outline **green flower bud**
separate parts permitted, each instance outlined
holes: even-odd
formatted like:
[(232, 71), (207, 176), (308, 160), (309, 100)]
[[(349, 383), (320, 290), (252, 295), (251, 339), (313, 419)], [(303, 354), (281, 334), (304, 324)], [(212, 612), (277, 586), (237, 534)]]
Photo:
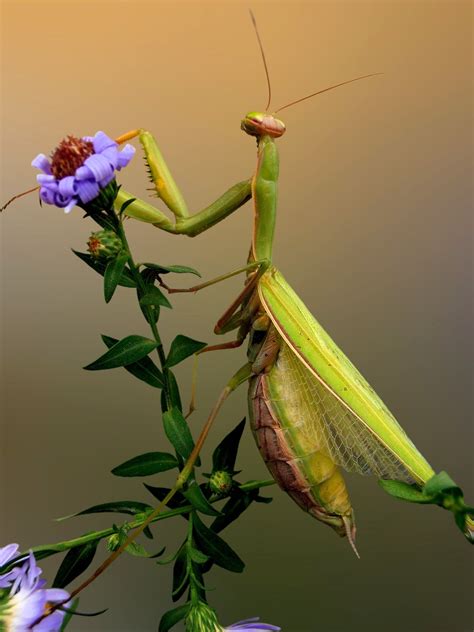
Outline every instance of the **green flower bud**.
[(111, 535), (107, 541), (107, 549), (112, 552), (118, 549), (121, 543), (121, 537), (119, 533), (115, 533)]
[(213, 493), (220, 495), (225, 495), (229, 493), (232, 487), (233, 483), (232, 476), (227, 471), (219, 470), (212, 473), (210, 477), (209, 484), (211, 489)]
[(102, 230), (91, 234), (88, 241), (88, 250), (95, 259), (109, 259), (115, 257), (122, 249), (122, 240), (111, 230)]
[(222, 627), (219, 625), (215, 611), (204, 602), (199, 601), (196, 605), (192, 606), (186, 619), (186, 632), (222, 632)]

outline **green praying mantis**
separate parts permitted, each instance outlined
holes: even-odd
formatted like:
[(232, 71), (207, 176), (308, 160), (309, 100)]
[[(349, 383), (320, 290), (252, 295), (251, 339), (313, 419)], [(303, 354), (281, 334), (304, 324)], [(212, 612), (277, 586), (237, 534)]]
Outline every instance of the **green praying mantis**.
[(268, 102), (264, 112), (249, 112), (242, 121), (240, 129), (257, 140), (257, 164), (253, 177), (235, 185), (206, 209), (191, 215), (153, 136), (147, 130), (134, 130), (117, 139), (119, 143), (137, 136), (142, 146), (151, 179), (158, 195), (174, 216), (174, 221), (148, 203), (121, 189), (117, 199), (118, 209), (127, 201), (126, 214), (170, 233), (193, 237), (217, 224), (252, 198), (254, 208), (253, 236), (246, 266), (207, 282), (187, 289), (166, 288), (171, 292), (195, 292), (240, 273), (247, 273), (244, 288), (216, 324), (214, 333), (223, 334), (237, 330), (236, 339), (207, 347), (204, 351), (239, 347), (248, 337), (248, 361), (229, 382), (209, 418), (205, 435), (227, 395), (242, 382), (249, 381), (249, 413), (257, 445), (271, 473), (279, 485), (299, 506), (349, 540), (356, 554), (354, 514), (341, 470), (376, 475), (387, 491), (396, 497), (414, 502), (438, 504), (453, 511), (458, 525), (469, 540), (473, 541), (473, 509), (464, 505), (461, 491), (445, 473), (436, 474), (370, 385), (316, 320), (272, 262), (272, 249), (276, 218), (279, 159), (276, 140), (285, 133), (285, 123), (274, 116), (278, 111), (321, 93), (373, 75), (365, 75), (324, 89), (281, 107), (273, 114), (268, 113), (271, 97), (271, 87), (263, 48), (253, 19), (268, 82)]
[(347, 539), (356, 553), (354, 514), (341, 470), (376, 475), (386, 490), (396, 497), (413, 502), (437, 504), (452, 511), (459, 527), (470, 541), (474, 541), (474, 510), (464, 504), (461, 490), (444, 472), (437, 475), (369, 384), (317, 321), (271, 261), (276, 218), (279, 163), (277, 139), (285, 133), (285, 124), (274, 115), (283, 109), (332, 89), (373, 76), (366, 75), (334, 85), (287, 104), (270, 115), (271, 89), (266, 61), (259, 35), (256, 30), (268, 82), (268, 101), (264, 112), (249, 112), (241, 122), (242, 131), (257, 140), (257, 164), (252, 178), (236, 184), (204, 210), (191, 215), (152, 134), (144, 129), (132, 130), (116, 139), (119, 144), (137, 137), (142, 146), (151, 180), (158, 196), (173, 215), (173, 219), (146, 201), (120, 189), (116, 202), (117, 209), (124, 208), (124, 215), (149, 223), (168, 233), (195, 237), (223, 220), (251, 199), (255, 208), (250, 252), (245, 266), (194, 287), (182, 289), (166, 288), (171, 292), (194, 292), (239, 274), (246, 274), (245, 286), (215, 325), (215, 334), (238, 331), (234, 340), (206, 347), (202, 352), (239, 347), (248, 338), (248, 360), (229, 381), (218, 400), (173, 491), (182, 486), (189, 474), (210, 428), (227, 396), (242, 383), (249, 382), (249, 413), (257, 445), (273, 477), (300, 507)]

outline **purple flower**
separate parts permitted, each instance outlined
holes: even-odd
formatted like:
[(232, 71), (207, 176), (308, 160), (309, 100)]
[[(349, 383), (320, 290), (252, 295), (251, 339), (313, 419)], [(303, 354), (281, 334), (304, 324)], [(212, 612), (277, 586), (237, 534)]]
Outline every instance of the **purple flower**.
[(63, 139), (51, 156), (51, 163), (45, 154), (39, 154), (31, 163), (33, 167), (40, 169), (43, 173), (37, 175), (37, 180), (40, 185), (40, 196), (42, 201), (63, 208), (68, 214), (76, 204), (84, 205), (96, 198), (99, 194), (100, 190), (105, 188), (114, 178), (115, 172), (128, 165), (135, 152), (135, 148), (128, 144), (119, 152), (118, 144), (103, 132), (99, 131), (92, 137), (77, 138), (73, 136), (69, 136)]
[[(21, 565), (4, 574), (0, 574), (0, 606), (0, 629), (9, 632), (23, 632), (30, 630), (37, 632), (58, 632), (65, 616), (65, 611), (57, 610), (47, 616), (39, 623), (34, 625), (47, 611), (48, 606), (66, 602), (69, 598), (69, 593), (61, 589), (44, 589), (46, 581), (39, 578), (42, 572), (37, 565), (33, 554), (31, 551)], [(18, 552), (18, 545), (12, 544), (0, 549), (0, 566), (4, 565), (14, 558)]]
[(280, 627), (269, 624), (264, 623), (260, 623), (258, 617), (248, 619), (244, 620), (231, 625), (223, 629), (226, 632), (239, 632), (249, 630), (256, 632), (262, 632), (269, 631), (278, 632), (282, 629)]

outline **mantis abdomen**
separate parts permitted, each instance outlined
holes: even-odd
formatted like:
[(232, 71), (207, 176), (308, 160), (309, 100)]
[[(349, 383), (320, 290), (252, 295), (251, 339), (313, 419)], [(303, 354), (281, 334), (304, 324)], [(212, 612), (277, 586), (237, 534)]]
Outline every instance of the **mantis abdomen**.
[[(331, 526), (341, 536), (348, 535), (352, 543), (355, 536), (353, 513), (347, 489), (340, 470), (324, 449), (324, 444), (309, 427), (307, 413), (302, 402), (294, 402), (301, 390), (292, 388), (289, 362), (293, 353), (272, 327), (254, 365), (258, 373), (251, 379), (249, 393), (249, 408), (253, 431), (259, 450), (272, 475), (281, 488), (303, 509), (319, 520)], [(259, 367), (261, 357), (270, 359)], [(285, 384), (292, 390), (285, 393)]]

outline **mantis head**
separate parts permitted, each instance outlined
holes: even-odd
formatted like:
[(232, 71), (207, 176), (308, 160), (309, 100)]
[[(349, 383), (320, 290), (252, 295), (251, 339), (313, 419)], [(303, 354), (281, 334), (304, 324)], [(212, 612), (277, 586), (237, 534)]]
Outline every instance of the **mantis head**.
[(258, 137), (266, 135), (277, 138), (283, 135), (286, 130), (285, 124), (280, 120), (271, 115), (260, 112), (250, 112), (241, 120), (241, 129), (250, 135)]

